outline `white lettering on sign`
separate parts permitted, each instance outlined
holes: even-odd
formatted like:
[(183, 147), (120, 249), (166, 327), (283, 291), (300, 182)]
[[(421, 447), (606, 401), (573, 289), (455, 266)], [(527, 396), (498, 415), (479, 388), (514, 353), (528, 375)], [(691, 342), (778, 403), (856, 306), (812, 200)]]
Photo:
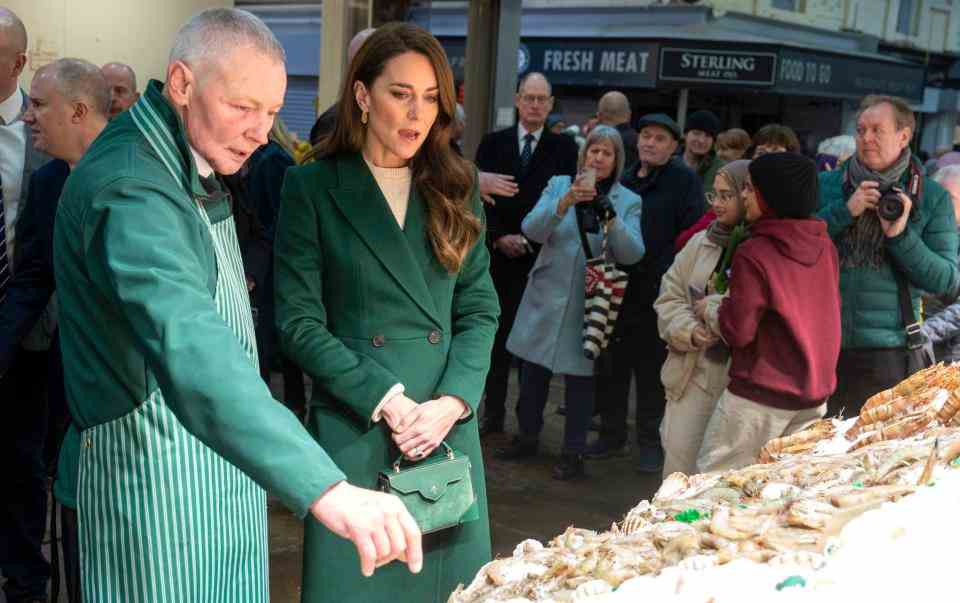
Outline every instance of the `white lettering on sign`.
[(685, 52), (681, 56), (681, 67), (688, 69), (707, 70), (740, 71), (753, 72), (756, 68), (756, 62), (754, 57), (750, 56), (738, 56), (706, 54), (701, 54)]
[(623, 73), (645, 73), (647, 69), (647, 64), (650, 52), (620, 51), (604, 51), (601, 56), (600, 72)]
[(823, 63), (813, 60), (804, 61), (796, 59), (783, 59), (780, 65), (780, 79), (784, 81), (802, 84), (809, 84), (828, 85), (831, 83), (832, 71), (832, 66), (828, 63)]
[(562, 72), (591, 72), (594, 68), (594, 52), (591, 50), (545, 50), (543, 63), (545, 71)]

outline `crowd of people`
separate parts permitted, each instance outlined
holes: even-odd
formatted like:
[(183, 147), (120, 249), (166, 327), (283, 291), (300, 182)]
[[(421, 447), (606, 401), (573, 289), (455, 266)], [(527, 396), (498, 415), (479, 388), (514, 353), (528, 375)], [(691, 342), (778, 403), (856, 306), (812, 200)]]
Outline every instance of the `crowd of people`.
[[(47, 475), (54, 475), (55, 525), (70, 603), (123, 599), (267, 601), (266, 491), (304, 519), (303, 599), (442, 601), (491, 557), (482, 442), (506, 430), (508, 411), (516, 411), (519, 430), (495, 456), (510, 462), (538, 455), (552, 377), (565, 380), (563, 444), (554, 479), (587, 478), (587, 463), (630, 454), (635, 439), (637, 471), (662, 475), (722, 470), (750, 464), (767, 440), (792, 433), (829, 414), (855, 414), (867, 398), (933, 361), (960, 358), (958, 239), (960, 164), (947, 151), (926, 165), (910, 151), (917, 124), (908, 104), (893, 96), (868, 96), (859, 109), (855, 135), (827, 138), (808, 158), (790, 126), (770, 123), (751, 135), (703, 108), (679, 123), (664, 113), (635, 114), (624, 92), (600, 94), (596, 115), (580, 129), (555, 113), (551, 82), (542, 73), (527, 73), (517, 85), (517, 125), (486, 134), (470, 162), (459, 141), (464, 122), (449, 64), (437, 39), (416, 25), (397, 23), (359, 32), (348, 48), (349, 64), (337, 102), (321, 115), (311, 134), (313, 148), (297, 165), (277, 115), (287, 86), (283, 49), (261, 20), (241, 10), (213, 9), (196, 14), (176, 35), (163, 82), (152, 80), (139, 92), (134, 70), (116, 61), (99, 67), (79, 58), (61, 58), (37, 70), (27, 92), (18, 83), (26, 61), (27, 31), (14, 13), (0, 7), (0, 385), (8, 407), (4, 453), (12, 480), (2, 508), (0, 566), (9, 603), (43, 601), (61, 573), (40, 551), (47, 524)], [(273, 369), (284, 372), (283, 405), (268, 388)], [(520, 382), (515, 407), (507, 385), (515, 369)], [(634, 434), (628, 428), (631, 390), (635, 391)], [(429, 504), (456, 490), (457, 504)], [(398, 498), (412, 492), (423, 496), (410, 506)], [(303, 373), (312, 381), (312, 399), (305, 399)]]

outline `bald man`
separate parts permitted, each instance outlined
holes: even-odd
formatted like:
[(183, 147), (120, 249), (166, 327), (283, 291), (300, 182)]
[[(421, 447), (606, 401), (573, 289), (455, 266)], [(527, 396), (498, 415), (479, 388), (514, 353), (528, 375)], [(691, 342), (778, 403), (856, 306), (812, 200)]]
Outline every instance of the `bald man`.
[[(20, 229), (17, 271), (10, 285), (7, 297), (0, 305), (0, 373), (4, 370), (11, 353), (23, 335), (41, 316), (54, 294), (53, 243), (54, 220), (63, 186), (70, 172), (106, 125), (110, 101), (110, 90), (98, 66), (79, 59), (61, 59), (39, 69), (31, 82), (29, 107), (22, 119), (34, 134), (34, 145), (55, 158), (36, 171), (31, 178), (28, 199), (18, 223)], [(61, 446), (61, 461), (58, 467), (54, 495), (61, 504), (60, 513), (61, 536), (68, 600), (72, 603), (80, 602), (75, 491), (80, 445), (79, 436), (74, 428)], [(57, 428), (65, 425), (67, 415), (58, 342), (54, 341), (49, 358), (48, 403)], [(63, 432), (52, 429), (48, 437), (59, 445)]]
[[(11, 352), (7, 371), (0, 369), (0, 398), (4, 403), (3, 421), (0, 427), (0, 455), (5, 468), (3, 486), (5, 493), (0, 508), (0, 570), (6, 578), (4, 592), (9, 602), (45, 599), (50, 568), (41, 551), (41, 541), (44, 533), (47, 505), (43, 445), (46, 435), (46, 394), (48, 350), (51, 340), (40, 320)], [(26, 63), (27, 33), (22, 21), (10, 10), (0, 7), (0, 303), (5, 299), (18, 264), (18, 219), (27, 201), (31, 176), (49, 158), (34, 149), (32, 132), (21, 119), (27, 107), (27, 98), (17, 82)]]
[[(317, 119), (310, 133), (310, 145), (316, 145), (318, 141), (333, 131), (338, 110), (339, 102), (336, 102), (321, 114)], [(367, 28), (355, 34), (348, 45), (346, 62), (348, 66), (352, 61), (354, 57), (367, 39), (375, 30), (374, 28)]]
[[(538, 201), (549, 180), (556, 175), (576, 175), (579, 148), (571, 137), (552, 133), (544, 126), (554, 102), (550, 83), (542, 73), (530, 72), (520, 81), (515, 99), (519, 120), (517, 125), (486, 134), (483, 138), (476, 153), (476, 164), (481, 171), (509, 176), (517, 185), (518, 192), (510, 199), (494, 191), (493, 202), (486, 207), (488, 241), (492, 245), (490, 268), (502, 310), (499, 326), (491, 356), (491, 367), (486, 383), (483, 424), (480, 432), (483, 437), (503, 432), (506, 409), (507, 386), (512, 358), (506, 348), (506, 341), (521, 301), (529, 273), (536, 259), (538, 249), (525, 238), (521, 230), (521, 222)], [(510, 454), (511, 458), (535, 455), (537, 443), (517, 441)]]
[(111, 96), (111, 101), (108, 118), (112, 119), (132, 106), (138, 100), (140, 95), (137, 88), (137, 82), (134, 70), (127, 64), (116, 62), (106, 63), (100, 69), (110, 88)]
[(631, 114), (631, 108), (628, 98), (620, 91), (611, 91), (604, 94), (598, 102), (597, 123), (614, 127), (620, 133), (623, 143), (625, 154), (625, 169), (629, 168), (638, 161), (637, 138), (637, 131), (629, 125)]

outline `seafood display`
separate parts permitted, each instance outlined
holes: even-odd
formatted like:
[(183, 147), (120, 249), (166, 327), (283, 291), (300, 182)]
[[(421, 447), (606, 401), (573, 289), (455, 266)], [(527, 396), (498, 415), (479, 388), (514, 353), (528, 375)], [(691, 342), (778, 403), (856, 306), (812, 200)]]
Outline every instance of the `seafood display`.
[[(811, 580), (827, 571), (846, 543), (842, 537), (867, 515), (906, 503), (922, 489), (926, 500), (942, 481), (956, 484), (951, 491), (960, 496), (960, 426), (960, 366), (937, 365), (913, 376), (891, 389), (871, 397), (856, 418), (819, 420), (799, 433), (772, 440), (760, 452), (757, 464), (735, 470), (689, 476), (678, 472), (666, 477), (651, 501), (642, 501), (606, 532), (571, 527), (545, 545), (530, 539), (519, 544), (510, 558), (494, 560), (482, 568), (470, 585), (463, 585), (451, 595), (448, 603), (606, 601), (635, 600), (634, 596), (657, 592), (661, 581), (671, 582), (673, 591), (701, 574), (723, 576), (745, 571), (782, 575), (784, 567)], [(616, 596), (629, 591), (630, 599)]]

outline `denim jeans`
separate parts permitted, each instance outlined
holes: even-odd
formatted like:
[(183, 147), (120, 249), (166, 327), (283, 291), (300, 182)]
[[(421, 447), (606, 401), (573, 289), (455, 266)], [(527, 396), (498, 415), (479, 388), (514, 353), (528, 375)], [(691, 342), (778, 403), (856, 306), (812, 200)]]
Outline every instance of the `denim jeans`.
[[(563, 450), (564, 454), (582, 454), (586, 446), (587, 436), (592, 416), (595, 394), (593, 376), (564, 375), (566, 408)], [(537, 441), (544, 425), (543, 414), (549, 392), (549, 385), (552, 374), (547, 368), (525, 361), (521, 374), (518, 410), (520, 428), (522, 437), (529, 441)]]

